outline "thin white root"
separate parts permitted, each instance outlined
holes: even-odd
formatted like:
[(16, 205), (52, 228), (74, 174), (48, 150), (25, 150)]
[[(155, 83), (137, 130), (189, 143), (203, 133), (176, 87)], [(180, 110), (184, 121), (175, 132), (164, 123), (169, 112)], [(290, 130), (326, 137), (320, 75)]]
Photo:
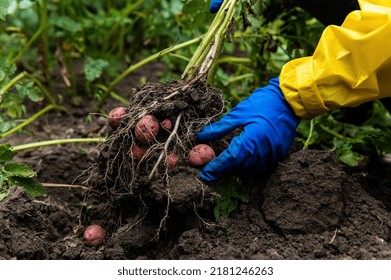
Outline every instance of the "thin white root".
[(168, 215), (170, 207), (170, 204), (172, 200), (172, 198), (170, 194), (170, 190), (169, 188), (165, 191), (167, 191), (167, 202), (164, 216), (161, 220), (159, 226), (153, 239), (151, 240), (156, 241), (159, 239), (160, 233), (165, 223), (168, 218), (169, 215)]
[(175, 125), (166, 142), (165, 143), (164, 148), (159, 157), (150, 174), (148, 178), (150, 180), (151, 180), (156, 172), (159, 165), (162, 160), (167, 153), (169, 145), (172, 140), (177, 134), (177, 133), (182, 115), (183, 115), (183, 112), (180, 112), (176, 120)]
[(91, 188), (81, 185), (66, 184), (48, 183), (40, 183), (46, 188), (78, 188), (86, 190), (93, 191)]
[(331, 240), (330, 239), (329, 244), (332, 244), (336, 237), (338, 230), (337, 228), (334, 232), (334, 233)]

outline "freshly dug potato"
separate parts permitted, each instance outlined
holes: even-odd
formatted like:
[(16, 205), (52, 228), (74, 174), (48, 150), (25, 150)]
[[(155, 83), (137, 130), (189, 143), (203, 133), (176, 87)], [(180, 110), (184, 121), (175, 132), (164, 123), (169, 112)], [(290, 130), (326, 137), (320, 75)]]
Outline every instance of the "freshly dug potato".
[(141, 160), (147, 151), (148, 149), (149, 148), (145, 146), (141, 146), (133, 143), (131, 147), (131, 155), (134, 160), (139, 161)]
[(162, 120), (161, 124), (163, 128), (167, 130), (171, 130), (172, 128), (172, 124), (171, 120), (167, 119), (163, 119), (165, 120)]
[(90, 246), (98, 246), (102, 244), (104, 240), (106, 235), (106, 231), (99, 225), (98, 225), (94, 224), (96, 225), (91, 225), (87, 227), (84, 233), (83, 237), (85, 245)]
[(170, 169), (174, 169), (177, 165), (180, 159), (180, 156), (178, 154), (174, 153), (169, 153), (166, 158), (165, 162), (166, 166)]
[(204, 144), (200, 144), (195, 146), (190, 150), (189, 155), (188, 161), (191, 166), (196, 167), (201, 167), (205, 165), (209, 162), (214, 158), (216, 157), (214, 150), (208, 145)]
[(159, 124), (155, 117), (151, 115), (146, 115), (136, 123), (135, 134), (136, 139), (142, 143), (148, 143), (148, 142), (153, 140), (157, 136), (159, 129)]
[(126, 113), (126, 108), (124, 107), (117, 107), (110, 111), (108, 117), (108, 122), (112, 129), (116, 129), (119, 125), (123, 117)]

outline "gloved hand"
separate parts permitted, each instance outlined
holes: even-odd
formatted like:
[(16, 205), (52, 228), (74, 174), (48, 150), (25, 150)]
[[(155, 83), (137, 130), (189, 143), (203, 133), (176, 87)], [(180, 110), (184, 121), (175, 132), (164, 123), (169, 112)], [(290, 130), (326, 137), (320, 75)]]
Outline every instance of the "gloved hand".
[(285, 158), (294, 141), (297, 126), (300, 120), (295, 114), (286, 100), (279, 86), (279, 78), (274, 78), (269, 81), (269, 85), (265, 87), (256, 89), (251, 96), (250, 96), (235, 107), (219, 121), (204, 127), (196, 136), (201, 142), (209, 142), (223, 137), (237, 128), (242, 127), (244, 128), (240, 135), (233, 138), (228, 148), (217, 157), (206, 165), (201, 171), (200, 178), (207, 182), (217, 181), (223, 175), (229, 173), (238, 175), (239, 177), (248, 176), (255, 176), (275, 166), (277, 163)]
[(212, 0), (210, 6), (210, 12), (212, 13), (216, 13), (219, 9), (222, 4), (223, 0)]

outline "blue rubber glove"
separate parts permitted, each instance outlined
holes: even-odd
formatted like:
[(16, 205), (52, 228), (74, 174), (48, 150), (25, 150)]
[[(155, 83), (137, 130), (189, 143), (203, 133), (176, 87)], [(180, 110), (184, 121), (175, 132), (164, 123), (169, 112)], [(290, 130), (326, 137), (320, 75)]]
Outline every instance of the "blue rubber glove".
[(216, 13), (219, 9), (223, 2), (223, 0), (212, 0), (210, 6), (210, 12), (212, 13)]
[(223, 137), (234, 130), (240, 127), (244, 128), (240, 135), (233, 138), (228, 148), (221, 153), (220, 155), (210, 162), (201, 170), (200, 177), (203, 181), (210, 182), (216, 181), (224, 174), (235, 174), (240, 177), (257, 175), (274, 167), (277, 163), (285, 158), (294, 141), (296, 133), (297, 126), (300, 120), (295, 114), (286, 100), (279, 86), (279, 78), (274, 78), (269, 81), (269, 85), (255, 90), (252, 95), (240, 103), (227, 114), (222, 119), (203, 128), (196, 136), (202, 142), (209, 142)]

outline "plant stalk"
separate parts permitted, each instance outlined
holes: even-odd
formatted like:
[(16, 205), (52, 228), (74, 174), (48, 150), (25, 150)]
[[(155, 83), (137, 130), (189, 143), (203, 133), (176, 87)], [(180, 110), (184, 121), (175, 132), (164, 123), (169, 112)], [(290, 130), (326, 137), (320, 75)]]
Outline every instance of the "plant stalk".
[(12, 147), (12, 151), (15, 152), (28, 149), (40, 148), (41, 147), (53, 145), (59, 145), (75, 143), (96, 143), (103, 142), (107, 139), (103, 138), (72, 138), (70, 139), (60, 139), (43, 141), (30, 143), (21, 145), (17, 145)]
[(314, 119), (311, 119), (310, 123), (310, 127), (309, 134), (304, 144), (303, 149), (306, 150), (308, 149), (309, 145), (309, 143), (313, 135), (314, 127)]
[(17, 126), (2, 134), (0, 134), (0, 138), (3, 138), (8, 136), (14, 133), (31, 123), (42, 115), (46, 113), (51, 110), (60, 110), (67, 111), (62, 107), (53, 105), (49, 105), (42, 109), (26, 120)]
[(13, 87), (13, 86), (24, 78), (27, 77), (27, 73), (25, 72), (21, 72), (23, 73), (20, 73), (9, 81), (2, 89), (1, 87), (0, 94), (2, 95)]
[[(124, 8), (121, 13), (119, 18), (108, 33), (107, 38), (112, 38), (115, 36), (113, 36), (118, 30), (121, 24), (126, 17), (127, 17), (140, 6), (146, 1), (144, 0), (139, 0), (135, 3), (133, 3)], [(109, 40), (108, 40), (104, 47), (103, 48), (104, 52), (105, 50), (106, 52), (111, 44), (111, 41)]]
[(354, 140), (353, 138), (347, 137), (340, 134), (334, 131), (322, 124), (319, 125), (321, 129), (335, 137), (342, 140)]
[(211, 74), (210, 71), (215, 63), (222, 47), (225, 35), (234, 15), (236, 5), (239, 0), (225, 0), (223, 3), (210, 26), (203, 40), (197, 49), (184, 71), (182, 78), (190, 80), (195, 78), (198, 79)]
[(49, 45), (48, 24), (48, 0), (42, 0), (41, 9), (40, 29), (41, 28), (42, 28), (41, 41), (43, 50), (44, 66), (43, 73), (44, 71), (45, 78), (49, 85), (50, 85), (50, 77), (48, 68), (49, 54)]
[[(111, 89), (110, 95), (115, 99), (128, 106), (130, 105), (130, 102), (126, 99), (116, 93), (112, 90)], [(107, 92), (108, 90), (109, 89), (105, 86), (101, 84), (97, 84), (99, 85), (96, 85), (96, 89), (97, 88), (103, 91), (103, 92)]]
[(32, 80), (38, 87), (42, 92), (44, 95), (53, 106), (57, 106), (55, 101), (53, 97), (47, 89), (41, 84), (39, 80), (34, 77), (30, 74), (24, 71), (20, 73), (8, 82), (4, 87), (0, 89), (0, 105), (2, 101), (2, 95), (6, 92), (8, 91), (20, 81), (24, 79), (24, 78), (28, 78)]

